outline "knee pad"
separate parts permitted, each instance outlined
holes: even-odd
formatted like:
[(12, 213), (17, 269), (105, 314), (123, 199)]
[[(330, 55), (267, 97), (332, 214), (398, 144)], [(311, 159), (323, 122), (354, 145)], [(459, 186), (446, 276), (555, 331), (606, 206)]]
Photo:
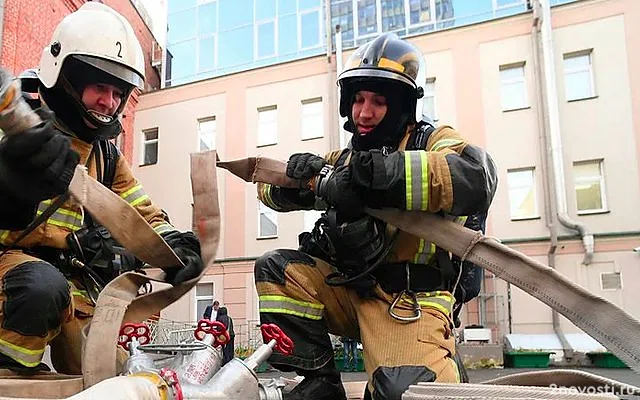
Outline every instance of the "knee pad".
[(315, 260), (307, 254), (296, 250), (286, 249), (278, 249), (266, 253), (256, 260), (254, 270), (255, 282), (268, 282), (285, 285), (285, 270), (288, 265), (292, 263), (301, 263), (312, 267), (315, 266)]
[(30, 261), (17, 266), (3, 276), (4, 291), (6, 298), (4, 306), (5, 315), (2, 325), (4, 329), (11, 330), (25, 336), (45, 336), (47, 332), (60, 326), (63, 311), (70, 306), (70, 300), (69, 285), (63, 274), (50, 264), (43, 261)]
[(376, 369), (372, 375), (372, 380), (373, 392), (371, 396), (372, 400), (400, 400), (403, 393), (407, 390), (409, 386), (418, 382), (434, 382), (437, 374), (425, 366), (408, 366), (386, 367), (381, 366)]

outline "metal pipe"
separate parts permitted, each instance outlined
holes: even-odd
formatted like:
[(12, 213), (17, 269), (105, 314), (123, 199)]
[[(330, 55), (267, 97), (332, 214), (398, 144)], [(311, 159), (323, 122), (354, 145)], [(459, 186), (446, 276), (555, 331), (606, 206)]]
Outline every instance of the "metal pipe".
[[(547, 178), (543, 180), (545, 203), (546, 224), (550, 232), (550, 245), (547, 254), (548, 264), (551, 268), (555, 268), (556, 251), (558, 246), (558, 228), (555, 221), (558, 214), (555, 192), (561, 189), (554, 186), (554, 171), (553, 166), (549, 165), (551, 157), (547, 135), (548, 119), (545, 96), (543, 94), (542, 89), (545, 85), (541, 68), (540, 57), (541, 50), (539, 37), (541, 21), (541, 8), (540, 3), (536, 1), (533, 5), (533, 21), (531, 30), (533, 62), (533, 68), (538, 89), (536, 93), (540, 148), (542, 163), (542, 173)], [(562, 346), (565, 359), (573, 358), (573, 349), (560, 326), (559, 315), (557, 311), (552, 309), (552, 327)]]
[(544, 79), (546, 122), (547, 133), (554, 175), (555, 197), (557, 208), (557, 218), (560, 223), (567, 228), (578, 232), (581, 236), (585, 252), (583, 264), (587, 265), (591, 263), (594, 251), (594, 238), (585, 225), (571, 219), (568, 214), (565, 188), (564, 171), (558, 100), (555, 70), (555, 62), (553, 46), (550, 5), (549, 0), (535, 0), (534, 7), (539, 7), (538, 13), (539, 17), (542, 53), (542, 68)]
[[(339, 24), (336, 27), (335, 41), (336, 43), (336, 77), (338, 77), (342, 71), (343, 67), (343, 52), (342, 39), (341, 28)], [(348, 142), (347, 133), (343, 130), (344, 119), (338, 116), (338, 124), (339, 146), (341, 149), (346, 147)], [(340, 94), (338, 86), (336, 85), (337, 100), (338, 108), (340, 103)]]
[[(333, 54), (331, 14), (330, 0), (324, 0), (325, 10), (326, 45), (327, 49), (326, 53), (327, 59), (327, 103), (325, 108), (328, 119), (328, 126), (334, 126), (339, 123), (339, 117), (336, 111), (337, 97), (336, 88), (337, 68), (334, 63), (332, 56)], [(329, 145), (331, 150), (338, 148), (340, 141), (340, 130), (338, 130), (336, 134), (332, 129), (328, 129), (329, 135)]]

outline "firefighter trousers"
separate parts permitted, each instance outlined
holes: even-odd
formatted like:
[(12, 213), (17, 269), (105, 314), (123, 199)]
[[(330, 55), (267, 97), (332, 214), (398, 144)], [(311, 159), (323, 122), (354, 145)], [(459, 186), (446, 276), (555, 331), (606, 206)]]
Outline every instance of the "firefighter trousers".
[(81, 374), (81, 351), (82, 341), (81, 330), (89, 322), (93, 312), (93, 302), (73, 283), (68, 281), (62, 273), (48, 262), (25, 253), (21, 250), (10, 250), (0, 257), (0, 353), (27, 368), (35, 368), (40, 364), (47, 345), (51, 344), (51, 360), (57, 372), (69, 374)]
[[(325, 277), (336, 269), (323, 261), (296, 250), (281, 249), (269, 252), (258, 259), (255, 265), (255, 278), (259, 300), (261, 323), (276, 323), (294, 342), (294, 353), (287, 357), (276, 352), (269, 360), (276, 367), (285, 371), (294, 370), (301, 373), (318, 369), (332, 361), (334, 354), (328, 333), (355, 338), (363, 344), (364, 365), (369, 378), (368, 388), (374, 399), (399, 398), (410, 384), (421, 381), (432, 381), (453, 383), (460, 382), (458, 369), (453, 359), (455, 352), (455, 341), (452, 331), (451, 311), (454, 301), (452, 294), (443, 291), (417, 294), (421, 310), (421, 318), (413, 322), (402, 322), (392, 317), (388, 312), (395, 294), (387, 294), (377, 285), (371, 298), (360, 298), (354, 290), (341, 286), (330, 286), (325, 283)], [(412, 314), (411, 305), (401, 300), (394, 312), (406, 317)]]

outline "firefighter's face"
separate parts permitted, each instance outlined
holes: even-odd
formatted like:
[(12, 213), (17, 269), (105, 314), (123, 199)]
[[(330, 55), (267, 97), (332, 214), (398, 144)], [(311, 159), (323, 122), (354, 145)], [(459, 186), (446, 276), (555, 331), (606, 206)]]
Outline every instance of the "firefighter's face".
[(371, 132), (383, 119), (387, 111), (387, 101), (385, 96), (369, 91), (358, 91), (355, 96), (352, 108), (352, 118), (359, 134), (363, 136)]
[(89, 110), (95, 111), (106, 116), (113, 116), (118, 109), (123, 99), (123, 92), (115, 86), (108, 84), (89, 84), (84, 88), (82, 95), (82, 100), (86, 108)]

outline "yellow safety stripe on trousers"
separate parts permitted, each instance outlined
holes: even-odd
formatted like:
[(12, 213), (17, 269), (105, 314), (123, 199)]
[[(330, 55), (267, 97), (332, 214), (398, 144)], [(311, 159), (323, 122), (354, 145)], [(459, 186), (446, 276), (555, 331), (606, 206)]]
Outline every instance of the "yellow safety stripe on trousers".
[(275, 295), (261, 295), (259, 298), (259, 312), (264, 312), (293, 315), (312, 320), (318, 320), (322, 319), (324, 308), (323, 304), (300, 301), (285, 296)]
[(406, 210), (421, 210), (426, 211), (428, 207), (429, 197), (429, 180), (427, 155), (425, 151), (404, 151), (405, 161), (406, 202)]
[[(417, 293), (418, 304), (422, 307), (428, 307), (436, 309), (440, 311), (449, 317), (451, 315), (455, 299), (449, 292), (441, 291), (435, 291), (433, 292), (423, 292)], [(411, 305), (411, 301), (403, 298), (403, 303)]]
[(262, 184), (261, 187), (261, 193), (260, 200), (268, 207), (274, 210), (279, 210), (280, 208), (274, 203), (272, 198), (271, 195), (271, 189), (272, 185), (270, 184)]
[[(83, 224), (83, 213), (63, 208), (59, 208), (47, 219), (47, 224), (54, 225), (67, 228), (75, 231), (82, 228)], [(38, 217), (53, 203), (52, 199), (42, 201), (38, 206), (37, 213)]]
[(0, 352), (8, 356), (23, 365), (27, 367), (34, 367), (38, 365), (41, 361), (45, 351), (45, 348), (39, 349), (38, 350), (28, 349), (11, 343), (0, 338)]
[(166, 223), (162, 223), (153, 227), (154, 231), (159, 234), (162, 234), (171, 231), (175, 231), (176, 229), (170, 224)]
[(119, 195), (132, 206), (135, 206), (150, 197), (143, 191), (142, 185), (137, 185)]
[(449, 147), (453, 147), (461, 144), (465, 142), (459, 139), (449, 138), (445, 138), (440, 140), (433, 144), (433, 145), (430, 149), (430, 151), (438, 151), (444, 148)]

